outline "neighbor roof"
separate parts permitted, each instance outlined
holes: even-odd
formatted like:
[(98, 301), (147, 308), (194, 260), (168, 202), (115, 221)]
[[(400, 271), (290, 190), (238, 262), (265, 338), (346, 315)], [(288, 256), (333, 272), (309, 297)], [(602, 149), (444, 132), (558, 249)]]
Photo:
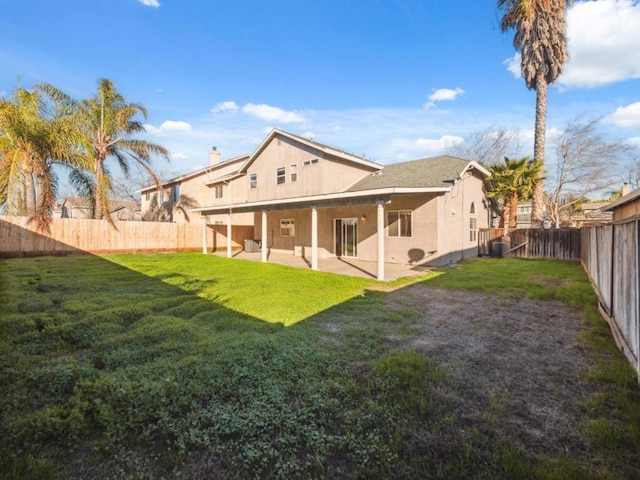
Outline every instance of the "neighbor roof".
[(633, 201), (640, 197), (640, 189), (637, 189), (611, 203), (602, 209), (603, 212), (612, 211), (617, 208)]
[(367, 176), (346, 190), (353, 191), (372, 190), (386, 188), (449, 188), (462, 172), (472, 166), (476, 167), (488, 177), (489, 172), (473, 162), (450, 156), (434, 157), (387, 165), (381, 170)]

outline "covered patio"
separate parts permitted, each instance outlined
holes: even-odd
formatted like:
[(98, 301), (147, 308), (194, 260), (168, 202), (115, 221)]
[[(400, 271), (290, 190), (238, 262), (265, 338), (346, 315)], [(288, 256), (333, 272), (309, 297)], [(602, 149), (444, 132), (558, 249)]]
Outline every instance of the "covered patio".
[[(378, 266), (377, 262), (370, 262), (349, 258), (335, 258), (322, 258), (318, 259), (317, 270), (326, 272), (365, 278), (376, 279), (378, 272)], [(421, 275), (433, 270), (431, 268), (415, 265), (388, 263), (384, 263), (385, 281), (392, 281), (401, 277)], [(289, 254), (272, 252), (268, 254), (268, 262), (295, 267), (311, 269), (312, 265), (310, 259), (300, 256)], [(242, 259), (259, 262), (263, 261), (261, 252), (251, 253), (243, 251), (233, 253), (232, 258)], [(227, 251), (220, 251), (212, 253), (219, 256), (227, 256)]]

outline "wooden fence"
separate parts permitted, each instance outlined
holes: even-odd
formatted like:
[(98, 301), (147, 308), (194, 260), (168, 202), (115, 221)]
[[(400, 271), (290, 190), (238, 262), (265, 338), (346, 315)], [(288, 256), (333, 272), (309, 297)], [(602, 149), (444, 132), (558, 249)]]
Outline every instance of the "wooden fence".
[[(203, 224), (184, 224), (161, 222), (144, 222), (128, 221), (116, 222), (117, 228), (113, 228), (107, 221), (86, 219), (54, 219), (50, 234), (40, 233), (23, 217), (0, 216), (0, 256), (7, 257), (49, 255), (61, 255), (73, 253), (120, 253), (201, 251), (203, 246)], [(207, 250), (226, 248), (226, 230), (209, 225), (205, 231)], [(253, 238), (253, 226), (232, 226), (232, 249), (242, 249), (244, 240)]]
[(635, 369), (640, 375), (640, 321), (639, 317), (640, 289), (639, 284), (640, 220), (634, 218), (604, 226), (582, 227), (582, 262), (591, 280), (598, 295), (602, 313), (608, 321), (617, 343)]
[[(508, 237), (503, 237), (503, 229), (484, 229), (479, 232), (479, 255), (491, 255), (495, 254), (527, 258), (544, 258), (568, 260), (579, 260), (581, 252), (581, 243), (580, 229), (512, 229)], [(495, 248), (495, 243), (501, 243), (500, 248)]]

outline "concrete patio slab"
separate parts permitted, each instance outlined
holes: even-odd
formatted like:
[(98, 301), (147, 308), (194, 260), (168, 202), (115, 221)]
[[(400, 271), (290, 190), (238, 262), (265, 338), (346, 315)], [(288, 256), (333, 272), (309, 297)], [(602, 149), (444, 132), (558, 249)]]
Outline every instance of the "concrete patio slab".
[[(376, 262), (370, 262), (349, 258), (335, 258), (330, 258), (318, 259), (318, 269), (319, 271), (366, 278), (376, 279), (377, 271), (377, 266)], [(433, 271), (430, 268), (421, 266), (389, 263), (385, 263), (385, 281), (393, 281), (400, 277), (421, 275)], [(304, 257), (283, 253), (269, 253), (268, 258), (268, 262), (300, 268), (311, 269), (311, 260)], [(243, 251), (233, 253), (233, 258), (261, 262), (261, 252), (251, 253)], [(218, 256), (226, 257), (226, 251), (220, 251), (212, 253)]]

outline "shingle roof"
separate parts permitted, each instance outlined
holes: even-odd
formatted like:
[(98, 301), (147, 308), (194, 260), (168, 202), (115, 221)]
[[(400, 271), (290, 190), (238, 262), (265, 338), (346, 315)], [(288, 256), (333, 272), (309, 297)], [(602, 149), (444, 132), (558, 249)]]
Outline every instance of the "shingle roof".
[(443, 188), (450, 187), (452, 183), (465, 168), (469, 165), (469, 161), (450, 156), (435, 157), (387, 165), (382, 170), (372, 173), (352, 186), (346, 191), (358, 191), (385, 188)]

